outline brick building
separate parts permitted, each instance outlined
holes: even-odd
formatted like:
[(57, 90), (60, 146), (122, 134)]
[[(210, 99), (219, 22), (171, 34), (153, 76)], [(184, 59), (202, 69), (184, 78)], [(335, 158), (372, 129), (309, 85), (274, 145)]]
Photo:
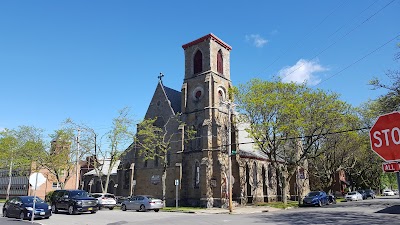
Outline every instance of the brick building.
[[(166, 156), (166, 201), (167, 205), (175, 205), (175, 181), (179, 180), (179, 204), (184, 205), (210, 207), (218, 207), (227, 203), (228, 153), (228, 147), (229, 143), (242, 143), (246, 141), (247, 135), (243, 128), (231, 122), (235, 114), (227, 105), (229, 93), (232, 84), (230, 72), (230, 55), (231, 47), (213, 34), (209, 34), (182, 46), (185, 57), (185, 74), (181, 91), (174, 90), (163, 85), (161, 75), (147, 111), (145, 118), (157, 118), (156, 125), (162, 127), (167, 126), (170, 135), (174, 135), (172, 139), (173, 146)], [(276, 180), (276, 173), (269, 164), (266, 156), (253, 148), (251, 144), (238, 145), (232, 144), (232, 149), (237, 150), (237, 154), (231, 157), (232, 161), (233, 188), (232, 192), (233, 200), (241, 204), (269, 201), (275, 200), (281, 192), (280, 184)], [(150, 194), (160, 198), (163, 196), (161, 180), (163, 172), (163, 163), (158, 158), (145, 161), (138, 153), (138, 149), (134, 142), (128, 149), (120, 165), (117, 178), (118, 186), (116, 191), (117, 195), (126, 196), (134, 194)], [(196, 131), (196, 137), (187, 143), (183, 142), (182, 130), (189, 127)], [(167, 123), (171, 117), (177, 117), (187, 125), (181, 128), (178, 123)]]

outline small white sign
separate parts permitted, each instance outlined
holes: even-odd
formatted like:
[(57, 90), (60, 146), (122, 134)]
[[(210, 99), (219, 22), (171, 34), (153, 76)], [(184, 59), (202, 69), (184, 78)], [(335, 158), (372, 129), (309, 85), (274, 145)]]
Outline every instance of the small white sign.
[(175, 186), (178, 186), (179, 184), (179, 180), (177, 179), (175, 179)]
[(42, 175), (44, 174), (38, 173), (34, 173), (32, 174), (31, 174), (29, 178), (29, 182), (32, 187), (33, 190), (37, 190), (40, 186), (46, 182), (46, 178)]

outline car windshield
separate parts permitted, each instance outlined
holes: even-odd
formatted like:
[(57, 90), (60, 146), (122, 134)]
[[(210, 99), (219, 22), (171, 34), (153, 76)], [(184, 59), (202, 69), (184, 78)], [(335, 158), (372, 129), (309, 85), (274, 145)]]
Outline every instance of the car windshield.
[[(30, 196), (22, 198), (21, 199), (23, 203), (33, 203), (34, 199), (34, 197), (28, 197)], [(37, 200), (34, 202), (39, 203), (44, 203), (44, 202), (41, 198), (37, 197), (35, 199)]]
[(348, 195), (355, 195), (357, 193), (355, 192), (349, 192)]
[(115, 196), (110, 194), (105, 194), (104, 197), (107, 198), (115, 198)]
[(317, 196), (321, 193), (319, 192), (311, 192), (307, 194), (307, 197), (312, 197)]
[(70, 197), (88, 197), (88, 192), (84, 191), (71, 191), (70, 193)]

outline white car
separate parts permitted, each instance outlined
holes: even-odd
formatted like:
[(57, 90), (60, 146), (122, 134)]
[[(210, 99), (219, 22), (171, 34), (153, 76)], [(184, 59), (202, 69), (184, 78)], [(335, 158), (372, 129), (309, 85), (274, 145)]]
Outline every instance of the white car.
[(384, 196), (393, 196), (396, 194), (391, 190), (384, 190), (382, 194)]
[(345, 196), (345, 200), (348, 201), (354, 201), (363, 200), (363, 199), (362, 195), (359, 192), (355, 191), (351, 191), (353, 192), (348, 192)]
[(111, 211), (116, 205), (116, 199), (114, 195), (109, 193), (91, 193), (90, 195), (95, 198), (98, 199), (98, 204), (99, 210), (102, 208), (109, 208)]

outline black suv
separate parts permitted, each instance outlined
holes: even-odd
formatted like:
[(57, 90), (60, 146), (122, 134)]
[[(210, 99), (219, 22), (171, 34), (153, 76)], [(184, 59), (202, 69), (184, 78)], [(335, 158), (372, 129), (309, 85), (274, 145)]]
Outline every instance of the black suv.
[(55, 190), (50, 198), (51, 208), (53, 213), (58, 213), (58, 210), (67, 210), (69, 214), (75, 214), (79, 212), (87, 212), (96, 213), (98, 209), (98, 201), (96, 198), (90, 197), (86, 191), (80, 190)]

